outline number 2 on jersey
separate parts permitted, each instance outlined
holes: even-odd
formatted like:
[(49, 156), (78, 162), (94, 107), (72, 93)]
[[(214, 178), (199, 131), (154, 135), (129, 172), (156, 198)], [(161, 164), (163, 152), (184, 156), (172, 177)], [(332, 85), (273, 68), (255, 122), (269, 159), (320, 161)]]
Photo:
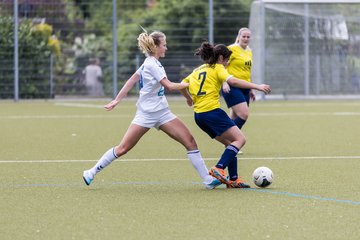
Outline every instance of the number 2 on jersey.
[(200, 87), (198, 92), (197, 95), (198, 96), (206, 95), (206, 94), (205, 90), (204, 92), (202, 92), (202, 88), (206, 79), (206, 72), (201, 72), (200, 74), (199, 72), (198, 80), (202, 79), (201, 80)]

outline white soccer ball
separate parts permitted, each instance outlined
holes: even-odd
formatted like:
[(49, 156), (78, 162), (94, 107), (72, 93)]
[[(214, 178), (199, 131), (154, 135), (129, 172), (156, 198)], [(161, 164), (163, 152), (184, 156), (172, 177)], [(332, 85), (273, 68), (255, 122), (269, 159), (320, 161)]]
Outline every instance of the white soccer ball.
[(271, 169), (267, 167), (261, 166), (263, 167), (257, 167), (259, 168), (255, 169), (252, 175), (252, 178), (255, 185), (259, 187), (263, 188), (267, 187), (272, 184), (273, 180), (273, 173)]

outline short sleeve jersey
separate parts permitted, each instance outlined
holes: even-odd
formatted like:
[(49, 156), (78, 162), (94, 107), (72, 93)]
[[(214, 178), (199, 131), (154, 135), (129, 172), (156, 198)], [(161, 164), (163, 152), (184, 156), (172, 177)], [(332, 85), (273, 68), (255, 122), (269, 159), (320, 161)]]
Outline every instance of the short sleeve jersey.
[(228, 49), (232, 51), (232, 53), (229, 60), (229, 64), (227, 67), (227, 71), (236, 78), (251, 82), (251, 78), (252, 56), (252, 51), (248, 46), (245, 50), (237, 44), (233, 44), (229, 46), (228, 45)]
[(168, 107), (168, 103), (166, 98), (164, 94), (164, 87), (160, 83), (161, 80), (167, 77), (166, 73), (163, 66), (161, 64), (155, 57), (150, 56), (145, 59), (144, 62), (136, 72), (136, 73), (140, 75), (139, 86), (140, 89), (139, 94), (139, 98), (136, 105), (138, 109), (144, 112), (155, 112), (164, 109)]
[(225, 67), (221, 64), (210, 65), (208, 64), (204, 64), (199, 67), (195, 69), (192, 73), (183, 80), (183, 82), (189, 83), (189, 91), (192, 97), (194, 104), (194, 111), (197, 113), (207, 112), (215, 109), (220, 107), (220, 90), (223, 83), (232, 76), (226, 71)]

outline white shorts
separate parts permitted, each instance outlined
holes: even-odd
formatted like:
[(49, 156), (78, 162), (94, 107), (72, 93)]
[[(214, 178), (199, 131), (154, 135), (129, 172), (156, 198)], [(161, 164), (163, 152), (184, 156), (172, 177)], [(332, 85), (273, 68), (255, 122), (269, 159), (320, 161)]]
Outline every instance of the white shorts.
[(155, 112), (143, 112), (139, 110), (137, 111), (132, 123), (143, 127), (150, 128), (155, 127), (158, 131), (160, 126), (176, 118), (176, 116), (171, 112), (169, 108), (168, 108)]

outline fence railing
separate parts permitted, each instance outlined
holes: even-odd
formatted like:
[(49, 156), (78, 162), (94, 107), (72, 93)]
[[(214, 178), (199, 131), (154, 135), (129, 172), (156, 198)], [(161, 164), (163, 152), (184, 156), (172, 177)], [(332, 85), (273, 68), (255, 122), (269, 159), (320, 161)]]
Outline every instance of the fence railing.
[(67, 95), (87, 96), (87, 89), (84, 79), (84, 70), (89, 63), (89, 59), (97, 58), (102, 71), (102, 86), (105, 96), (112, 97), (142, 62), (144, 57), (137, 48), (136, 38), (141, 32), (140, 24), (149, 30), (161, 30), (167, 35), (168, 49), (167, 56), (161, 60), (166, 69), (169, 78), (173, 81), (180, 81), (200, 62), (193, 54), (194, 50), (198, 47), (203, 39), (208, 39), (218, 43), (231, 44), (239, 28), (248, 25), (249, 6), (238, 0), (223, 1), (219, 0), (176, 1), (122, 0), (89, 1), (55, 0), (3, 0), (0, 5), (0, 98), (49, 98)]

